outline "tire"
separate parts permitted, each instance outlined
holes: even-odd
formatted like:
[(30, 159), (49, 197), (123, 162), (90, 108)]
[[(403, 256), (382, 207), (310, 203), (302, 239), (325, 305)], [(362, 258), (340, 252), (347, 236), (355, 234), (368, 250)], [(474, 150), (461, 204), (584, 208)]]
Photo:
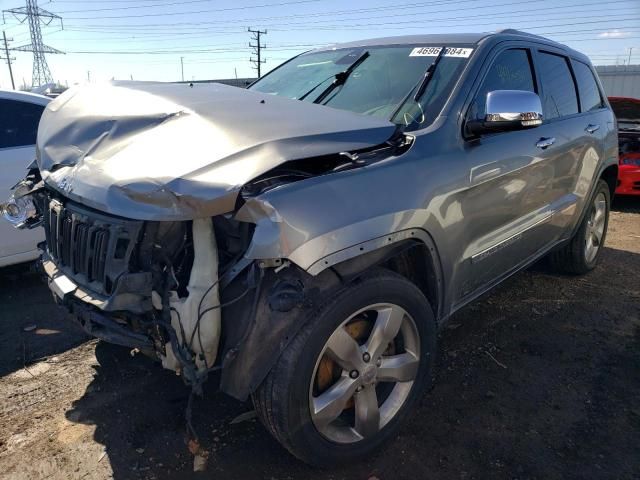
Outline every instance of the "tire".
[(604, 180), (600, 179), (586, 209), (585, 215), (578, 229), (569, 243), (549, 256), (551, 267), (560, 273), (575, 274), (584, 274), (595, 268), (601, 253), (606, 237), (611, 201), (610, 193), (608, 185)]
[[(252, 396), (259, 418), (272, 435), (290, 452), (304, 462), (317, 466), (326, 467), (365, 456), (379, 447), (397, 432), (403, 419), (431, 383), (436, 347), (436, 324), (431, 306), (420, 290), (405, 278), (389, 271), (379, 269), (370, 274), (345, 286), (312, 315), (281, 356), (262, 384)], [(311, 407), (320, 403), (323, 392), (346, 392), (341, 399), (351, 398), (340, 415), (325, 426), (327, 419), (326, 408), (312, 416)], [(391, 371), (392, 361), (402, 358), (402, 367)], [(380, 406), (378, 419), (372, 406), (374, 399)], [(387, 337), (381, 342), (374, 332), (383, 332)], [(360, 369), (359, 376), (354, 379), (353, 374), (353, 365)], [(341, 351), (342, 360), (332, 360), (337, 357), (330, 352)], [(390, 376), (377, 384), (372, 377)], [(390, 343), (384, 343), (395, 331), (399, 332)], [(371, 349), (371, 357), (365, 364), (367, 347)], [(390, 377), (403, 379), (396, 383), (389, 383)], [(343, 385), (350, 386), (338, 390)]]

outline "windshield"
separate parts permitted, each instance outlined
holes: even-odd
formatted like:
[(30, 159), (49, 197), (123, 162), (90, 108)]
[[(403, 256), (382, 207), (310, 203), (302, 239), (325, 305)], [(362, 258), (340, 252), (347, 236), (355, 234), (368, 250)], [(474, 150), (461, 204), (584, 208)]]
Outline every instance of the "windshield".
[[(251, 86), (252, 90), (325, 105), (362, 114), (378, 116), (390, 119), (397, 124), (418, 128), (432, 122), (440, 111), (473, 50), (465, 46), (448, 47), (432, 75), (424, 92), (417, 103), (410, 94), (415, 90), (423, 78), (428, 67), (433, 63), (441, 49), (439, 45), (403, 45), (399, 46), (375, 46), (312, 52), (298, 56), (263, 77)], [(348, 78), (332, 89), (328, 88), (338, 78), (352, 67)], [(329, 89), (329, 95), (321, 96)]]

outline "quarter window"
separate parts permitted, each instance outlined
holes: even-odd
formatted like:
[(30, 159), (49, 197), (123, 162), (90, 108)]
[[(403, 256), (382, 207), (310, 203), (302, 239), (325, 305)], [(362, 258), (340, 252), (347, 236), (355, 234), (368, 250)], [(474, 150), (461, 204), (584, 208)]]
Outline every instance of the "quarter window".
[(489, 92), (497, 90), (521, 90), (534, 92), (536, 91), (534, 78), (531, 66), (530, 56), (528, 50), (524, 49), (511, 49), (501, 52), (493, 63), (483, 81), (476, 98), (475, 107), (478, 113), (472, 113), (472, 118), (483, 118), (485, 115), (485, 107), (486, 97)]
[(11, 100), (0, 100), (0, 148), (28, 146), (36, 144), (36, 136), (40, 118), (45, 106), (30, 103)]
[(540, 52), (538, 59), (539, 68), (544, 96), (543, 101), (543, 111), (545, 119), (551, 119), (578, 113), (578, 102), (574, 83), (569, 66), (567, 58), (562, 56), (544, 52)]
[(574, 61), (573, 63), (574, 71), (578, 87), (581, 109), (582, 112), (587, 112), (601, 108), (603, 104), (599, 89), (593, 73), (589, 66), (579, 61)]

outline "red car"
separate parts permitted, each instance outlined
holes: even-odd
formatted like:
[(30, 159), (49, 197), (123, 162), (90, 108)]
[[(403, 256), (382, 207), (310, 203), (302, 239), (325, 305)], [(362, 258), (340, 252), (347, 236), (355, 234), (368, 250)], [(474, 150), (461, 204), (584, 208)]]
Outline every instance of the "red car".
[(619, 142), (619, 165), (618, 184), (615, 193), (621, 195), (640, 195), (640, 99), (621, 97), (609, 97), (609, 101), (618, 120)]

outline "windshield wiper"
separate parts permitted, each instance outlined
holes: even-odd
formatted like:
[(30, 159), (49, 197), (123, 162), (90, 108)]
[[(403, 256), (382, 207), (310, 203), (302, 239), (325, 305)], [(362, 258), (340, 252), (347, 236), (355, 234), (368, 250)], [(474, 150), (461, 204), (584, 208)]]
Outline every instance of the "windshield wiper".
[(444, 55), (447, 47), (443, 46), (438, 54), (435, 59), (427, 69), (423, 77), (413, 98), (417, 103), (422, 96), (425, 92), (428, 85), (439, 62)]
[(403, 108), (415, 90), (416, 92), (412, 99), (417, 103), (425, 92), (428, 85), (439, 62), (444, 55), (447, 46), (443, 46), (434, 60), (426, 70), (422, 78), (406, 95), (394, 111), (390, 118), (391, 119), (395, 118)]
[(302, 101), (310, 94), (318, 88), (318, 87), (326, 82), (331, 79), (335, 77), (335, 75), (331, 75), (320, 82), (313, 87), (305, 93), (300, 97), (299, 96), (298, 100)]
[(352, 63), (348, 68), (343, 71), (337, 73), (333, 82), (315, 99), (313, 103), (321, 103), (333, 90), (339, 86), (343, 85), (354, 70), (367, 59), (370, 55), (368, 51), (365, 51), (359, 56), (357, 60)]

